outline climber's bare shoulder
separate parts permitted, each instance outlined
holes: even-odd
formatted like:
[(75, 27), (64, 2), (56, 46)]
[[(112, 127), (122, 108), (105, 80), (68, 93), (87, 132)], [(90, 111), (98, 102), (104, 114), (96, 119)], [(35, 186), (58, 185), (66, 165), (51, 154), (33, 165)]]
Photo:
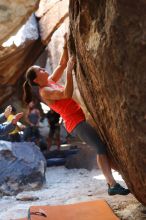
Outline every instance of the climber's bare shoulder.
[(54, 92), (53, 92), (52, 88), (48, 87), (42, 87), (44, 88), (40, 88), (39, 92), (42, 99), (47, 105), (50, 105), (54, 103), (55, 101), (52, 97)]

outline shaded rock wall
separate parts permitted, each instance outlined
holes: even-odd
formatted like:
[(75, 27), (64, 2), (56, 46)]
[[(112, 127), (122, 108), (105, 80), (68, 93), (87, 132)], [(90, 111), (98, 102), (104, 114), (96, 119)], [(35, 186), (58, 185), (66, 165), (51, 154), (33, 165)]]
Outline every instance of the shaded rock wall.
[(145, 188), (146, 182), (146, 105), (146, 76), (145, 72), (146, 66), (146, 43), (145, 39), (146, 35), (146, 2), (142, 0), (138, 1), (126, 0), (117, 0), (113, 1), (109, 0), (92, 0), (88, 1), (80, 0), (70, 0), (69, 10), (71, 37), (71, 50), (76, 55), (77, 63), (76, 76), (80, 92), (89, 111), (95, 120), (97, 130), (103, 139), (107, 144), (111, 155), (119, 170), (129, 187), (139, 201), (146, 205), (146, 192)]

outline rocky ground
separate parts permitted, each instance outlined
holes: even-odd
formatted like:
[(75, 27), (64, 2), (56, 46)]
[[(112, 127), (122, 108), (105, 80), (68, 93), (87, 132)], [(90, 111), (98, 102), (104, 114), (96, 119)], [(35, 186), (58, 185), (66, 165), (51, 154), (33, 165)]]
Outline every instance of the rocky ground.
[[(44, 186), (41, 190), (36, 191), (24, 192), (12, 197), (6, 197), (1, 198), (0, 203), (1, 210), (0, 215), (0, 219), (7, 220), (12, 220), (27, 216), (28, 208), (32, 205), (48, 205), (65, 204), (69, 204), (84, 201), (89, 201), (98, 199), (102, 199), (106, 200), (113, 210), (118, 217), (122, 220), (142, 220), (146, 219), (146, 209), (130, 194), (127, 196), (107, 196), (107, 188), (105, 180), (103, 176), (99, 170), (94, 170), (90, 171), (83, 169), (67, 169), (63, 166), (58, 167), (51, 167), (47, 168), (46, 175), (46, 182)], [(114, 175), (118, 182), (125, 185), (121, 177), (114, 171)]]

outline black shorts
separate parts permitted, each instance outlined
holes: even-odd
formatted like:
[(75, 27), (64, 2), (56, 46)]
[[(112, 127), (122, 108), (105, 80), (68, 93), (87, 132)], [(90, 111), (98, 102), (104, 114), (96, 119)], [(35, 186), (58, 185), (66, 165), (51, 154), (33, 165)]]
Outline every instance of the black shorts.
[(96, 148), (97, 154), (105, 154), (107, 153), (106, 148), (106, 146), (102, 141), (98, 135), (95, 129), (89, 124), (85, 121), (83, 121), (79, 123), (74, 129), (71, 133), (72, 135), (72, 132), (76, 134), (80, 139), (90, 146), (94, 148)]

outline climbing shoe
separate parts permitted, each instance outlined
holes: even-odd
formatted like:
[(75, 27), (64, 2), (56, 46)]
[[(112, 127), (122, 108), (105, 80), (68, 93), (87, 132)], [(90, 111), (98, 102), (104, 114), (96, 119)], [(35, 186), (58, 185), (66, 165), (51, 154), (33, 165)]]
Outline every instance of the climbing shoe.
[(112, 188), (108, 183), (108, 194), (111, 195), (127, 195), (131, 192), (129, 191), (131, 190), (123, 188), (119, 183), (116, 183)]

